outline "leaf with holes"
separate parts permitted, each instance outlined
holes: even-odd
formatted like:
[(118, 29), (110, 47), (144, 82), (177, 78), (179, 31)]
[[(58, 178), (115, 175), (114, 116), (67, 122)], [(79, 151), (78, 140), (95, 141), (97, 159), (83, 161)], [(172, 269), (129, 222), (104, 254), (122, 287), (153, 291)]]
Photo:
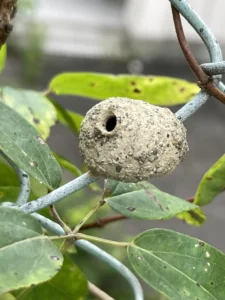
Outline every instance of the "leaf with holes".
[(51, 99), (48, 100), (54, 105), (57, 112), (57, 117), (60, 123), (70, 128), (74, 133), (78, 134), (82, 120), (83, 120), (84, 116), (64, 108), (64, 107), (57, 103)]
[(199, 226), (205, 223), (206, 219), (206, 217), (204, 213), (200, 208), (196, 208), (196, 209), (189, 211), (181, 213), (175, 216), (179, 219), (182, 220), (186, 223), (190, 225), (197, 226)]
[(214, 200), (216, 196), (225, 190), (225, 155), (223, 155), (206, 173), (203, 177), (198, 187), (195, 197), (195, 201), (193, 202), (197, 204), (197, 205), (202, 206), (208, 204)]
[(23, 170), (51, 189), (57, 188), (61, 181), (61, 169), (46, 143), (39, 136), (39, 134), (34, 127), (27, 122), (24, 118), (12, 109), (0, 101), (0, 149)]
[(57, 119), (57, 113), (55, 108), (49, 100), (44, 96), (40, 93), (34, 91), (18, 89), (14, 89), (9, 87), (5, 87), (1, 89), (2, 99), (3, 102), (11, 107), (19, 113), (31, 124), (38, 130), (42, 138), (45, 140), (49, 137), (50, 133), (50, 129), (55, 123)]
[(17, 210), (4, 207), (0, 207), (0, 276), (0, 295), (8, 292), (14, 290), (31, 286), (33, 284), (38, 284), (46, 281), (53, 277), (58, 272), (61, 267), (63, 262), (63, 258), (61, 254), (54, 244), (50, 241), (48, 237), (43, 235), (39, 222), (29, 215)]
[(155, 76), (120, 75), (116, 76), (110, 74), (92, 73), (81, 73), (62, 73), (53, 78), (51, 82), (50, 81), (49, 91), (59, 95), (77, 95), (102, 100), (111, 97), (126, 97), (134, 99), (140, 99), (155, 105), (174, 105), (188, 102), (191, 98), (199, 92), (199, 87), (195, 84), (180, 79), (167, 77)]
[(211, 300), (215, 299), (220, 300), (225, 300), (225, 283), (224, 279), (225, 267), (225, 257), (223, 253), (204, 242), (186, 235), (169, 230), (163, 229), (153, 229), (144, 232), (135, 238), (128, 247), (128, 258), (134, 269), (141, 278), (154, 288), (160, 291), (171, 299), (176, 300), (186, 299), (195, 300)]
[(87, 293), (87, 281), (84, 276), (76, 265), (69, 259), (65, 257), (62, 269), (58, 272), (54, 278), (49, 281), (39, 285), (30, 288), (23, 294), (17, 299), (20, 300), (25, 300), (48, 299), (52, 299), (56, 300), (69, 299), (73, 300), (76, 299), (82, 300), (86, 299)]
[(187, 211), (193, 210), (197, 208), (197, 206), (184, 200), (168, 194), (161, 191), (151, 184), (147, 182), (131, 183), (125, 183), (112, 180), (105, 180), (105, 199), (108, 205), (123, 215), (132, 218), (151, 220), (168, 219), (175, 217), (178, 214)]

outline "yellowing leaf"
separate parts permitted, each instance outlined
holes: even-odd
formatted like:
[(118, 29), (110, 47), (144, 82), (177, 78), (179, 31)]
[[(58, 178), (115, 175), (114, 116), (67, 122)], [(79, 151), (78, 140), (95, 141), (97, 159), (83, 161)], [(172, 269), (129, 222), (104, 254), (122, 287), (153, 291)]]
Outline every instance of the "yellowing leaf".
[(223, 155), (205, 174), (202, 179), (198, 187), (195, 197), (195, 199), (194, 203), (200, 206), (205, 205), (213, 201), (215, 197), (225, 189), (225, 155)]
[(160, 76), (147, 76), (125, 75), (120, 75), (116, 76), (108, 74), (94, 73), (81, 73), (63, 73), (54, 77), (50, 83), (49, 90), (54, 93), (60, 95), (77, 95), (102, 100), (111, 97), (126, 97), (134, 99), (140, 99), (155, 105), (174, 105), (188, 102), (192, 97), (198, 93), (199, 87), (195, 84), (180, 79)]

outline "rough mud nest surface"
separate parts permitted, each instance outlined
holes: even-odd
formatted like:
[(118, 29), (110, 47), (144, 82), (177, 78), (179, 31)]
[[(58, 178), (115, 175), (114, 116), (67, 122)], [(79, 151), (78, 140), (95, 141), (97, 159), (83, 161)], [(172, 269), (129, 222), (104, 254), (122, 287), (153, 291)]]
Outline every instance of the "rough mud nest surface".
[(80, 153), (87, 167), (94, 175), (126, 182), (136, 182), (154, 177), (161, 176), (172, 172), (185, 156), (188, 149), (188, 145), (186, 139), (186, 130), (183, 125), (169, 109), (155, 106), (140, 100), (135, 100), (117, 97), (119, 98), (110, 98), (97, 104), (88, 111), (82, 123), (79, 136), (80, 141), (79, 144)]

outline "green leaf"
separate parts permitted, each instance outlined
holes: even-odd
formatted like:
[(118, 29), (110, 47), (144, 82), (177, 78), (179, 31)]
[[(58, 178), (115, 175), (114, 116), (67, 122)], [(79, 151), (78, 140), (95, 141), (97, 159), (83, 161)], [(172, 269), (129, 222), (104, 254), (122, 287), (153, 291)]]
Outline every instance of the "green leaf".
[(19, 113), (32, 125), (38, 130), (42, 138), (45, 140), (49, 137), (50, 133), (50, 129), (55, 123), (57, 119), (57, 113), (55, 107), (49, 101), (45, 96), (40, 93), (34, 91), (18, 89), (14, 89), (9, 87), (4, 87), (1, 92), (2, 96), (2, 101), (11, 107)]
[(82, 120), (83, 120), (84, 116), (64, 108), (64, 107), (57, 103), (51, 99), (48, 100), (54, 105), (57, 112), (58, 120), (64, 125), (69, 127), (74, 133), (78, 134)]
[(16, 173), (12, 168), (12, 167), (7, 164), (0, 156), (0, 185), (1, 187), (8, 186), (19, 186), (19, 182), (18, 177)]
[(0, 51), (0, 73), (2, 72), (5, 66), (5, 64), (7, 56), (7, 47), (5, 43), (1, 48)]
[(4, 187), (0, 187), (0, 203), (3, 202), (14, 202), (18, 197), (20, 191), (20, 187), (16, 186), (6, 186)]
[(198, 187), (195, 197), (195, 201), (193, 202), (197, 204), (197, 205), (202, 206), (212, 202), (217, 195), (224, 191), (225, 187), (225, 155), (223, 155), (206, 173), (203, 177)]
[(33, 284), (38, 284), (46, 281), (53, 277), (58, 272), (62, 265), (63, 261), (63, 257), (56, 247), (49, 239), (47, 236), (42, 235), (42, 230), (40, 224), (31, 216), (20, 211), (4, 207), (0, 207), (0, 276), (0, 295), (17, 289), (28, 287)]
[(14, 296), (8, 293), (9, 294), (5, 294), (0, 296), (0, 300), (13, 300), (16, 298)]
[(196, 209), (186, 212), (181, 213), (176, 216), (177, 218), (182, 220), (188, 224), (190, 225), (199, 226), (203, 224), (206, 220), (206, 217), (204, 213), (200, 208), (196, 208)]
[(78, 300), (86, 299), (87, 293), (87, 281), (84, 276), (76, 265), (67, 258), (65, 258), (64, 263), (62, 268), (54, 278), (47, 282), (30, 288), (30, 289), (17, 298), (17, 300), (29, 300), (46, 299), (63, 300), (67, 300), (72, 299), (70, 300), (80, 299)]
[(126, 97), (134, 99), (140, 99), (156, 105), (174, 105), (188, 102), (191, 98), (199, 92), (199, 87), (195, 84), (180, 79), (167, 77), (155, 76), (147, 76), (125, 75), (113, 76), (115, 75), (96, 73), (63, 73), (54, 77), (51, 82), (49, 88), (50, 91), (56, 94), (63, 95), (77, 95), (102, 100), (111, 97)]
[(180, 233), (164, 229), (153, 229), (144, 232), (138, 236), (133, 240), (128, 248), (128, 257), (134, 269), (140, 277), (154, 288), (158, 290), (173, 300), (179, 300), (183, 299), (188, 300), (225, 300), (225, 282), (224, 278), (225, 270), (225, 257), (223, 253), (202, 241)]
[(23, 170), (51, 189), (57, 188), (59, 186), (61, 179), (61, 169), (55, 158), (52, 154), (49, 148), (39, 136), (39, 135), (35, 128), (28, 123), (25, 119), (12, 109), (0, 101), (0, 149)]
[(178, 214), (182, 212), (189, 211), (197, 208), (197, 206), (189, 202), (173, 196), (168, 194), (161, 191), (151, 184), (147, 182), (131, 183), (125, 183), (112, 180), (106, 180), (105, 187), (105, 199), (109, 206), (123, 215), (132, 218), (151, 220), (168, 219), (172, 218)]

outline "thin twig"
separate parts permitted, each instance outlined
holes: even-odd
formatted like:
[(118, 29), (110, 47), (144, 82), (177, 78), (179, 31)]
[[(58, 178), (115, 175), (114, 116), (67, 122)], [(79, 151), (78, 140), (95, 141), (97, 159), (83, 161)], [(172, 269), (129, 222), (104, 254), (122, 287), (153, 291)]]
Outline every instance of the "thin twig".
[(81, 220), (73, 230), (73, 234), (77, 233), (78, 231), (79, 233), (80, 228), (91, 218), (102, 205), (104, 205), (105, 201), (104, 200), (100, 200), (102, 201), (99, 201), (95, 207), (93, 207), (89, 213)]
[(113, 300), (115, 299), (111, 297), (99, 288), (92, 283), (90, 282), (88, 282), (88, 289), (90, 293), (91, 294), (96, 297), (100, 300)]
[(54, 204), (50, 205), (50, 211), (52, 215), (56, 221), (64, 230), (67, 234), (71, 233), (72, 231), (69, 226), (66, 225), (61, 218), (58, 213), (54, 205), (52, 205)]
[(81, 230), (85, 230), (95, 228), (102, 228), (106, 225), (117, 221), (127, 219), (127, 217), (122, 215), (117, 215), (113, 216), (105, 218), (99, 219), (96, 221), (85, 225), (81, 227)]
[(207, 90), (208, 93), (216, 98), (225, 104), (225, 94), (220, 91), (214, 83), (213, 81), (202, 69), (195, 58), (189, 45), (185, 37), (181, 20), (179, 11), (172, 5), (171, 5), (174, 23), (178, 40), (184, 55), (190, 67), (198, 79), (199, 86), (203, 89)]

